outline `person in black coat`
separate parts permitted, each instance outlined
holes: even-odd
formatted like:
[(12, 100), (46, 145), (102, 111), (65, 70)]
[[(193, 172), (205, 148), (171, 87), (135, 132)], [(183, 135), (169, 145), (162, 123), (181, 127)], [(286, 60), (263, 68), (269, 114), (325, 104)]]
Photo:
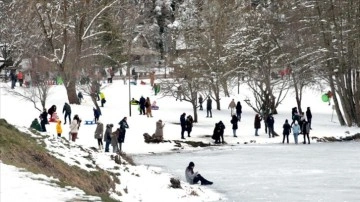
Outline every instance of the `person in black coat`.
[(298, 107), (294, 107), (293, 109), (292, 107), (292, 121), (291, 126), (296, 122), (294, 121), (299, 121), (299, 114), (297, 108)]
[(220, 138), (222, 139), (222, 143), (224, 144), (225, 143), (224, 138), (224, 134), (225, 126), (222, 121), (219, 121), (218, 124)]
[(232, 125), (233, 135), (235, 137), (237, 137), (236, 132), (236, 131), (238, 128), (238, 119), (236, 115), (233, 115), (231, 121), (230, 121)]
[(146, 100), (142, 95), (141, 98), (139, 100), (140, 114), (141, 115), (145, 115), (145, 104)]
[(66, 119), (68, 116), (69, 122), (70, 125), (71, 123), (71, 108), (69, 104), (67, 103), (65, 103), (63, 109), (63, 115), (65, 112), (64, 119), (64, 126), (66, 123)]
[(291, 128), (290, 124), (289, 124), (287, 119), (286, 119), (284, 124), (283, 125), (283, 139), (282, 143), (284, 144), (285, 138), (285, 136), (287, 140), (287, 144), (289, 144), (289, 135), (291, 132)]
[(129, 127), (128, 123), (127, 122), (127, 117), (124, 117), (119, 123), (120, 127), (119, 130), (120, 128), (118, 139), (118, 143), (124, 143), (126, 133), (126, 129), (130, 128)]
[(215, 123), (215, 126), (213, 132), (212, 139), (214, 139), (216, 144), (220, 143), (220, 128), (218, 124), (219, 123)]
[(268, 131), (269, 137), (270, 139), (272, 135), (273, 139), (275, 137), (273, 133), (274, 127), (274, 119), (272, 115), (273, 114), (269, 114), (266, 120)]
[(261, 127), (261, 123), (262, 119), (259, 114), (257, 114), (255, 115), (254, 124), (255, 132), (255, 136), (259, 136), (258, 133), (258, 131)]
[(55, 111), (56, 113), (56, 105), (53, 105), (49, 108), (48, 113), (50, 116), (51, 119), (53, 114)]
[(40, 118), (41, 121), (40, 122), (41, 127), (42, 131), (42, 132), (46, 132), (46, 128), (45, 125), (50, 123), (48, 121), (48, 120), (47, 116), (48, 118), (48, 114), (46, 109), (44, 108), (43, 112), (41, 113), (39, 118)]
[(210, 97), (208, 97), (207, 102), (207, 116), (205, 117), (209, 117), (209, 113), (210, 114), (210, 118), (212, 118), (212, 101)]
[(184, 134), (184, 133), (186, 130), (186, 117), (185, 119), (186, 113), (183, 113), (180, 117), (181, 132), (181, 139), (185, 139)]
[(100, 115), (101, 115), (100, 111), (95, 108), (93, 108), (94, 116), (94, 121), (96, 124), (99, 120)]
[(239, 122), (241, 121), (242, 106), (240, 102), (241, 101), (238, 101), (236, 107), (236, 115)]
[(310, 108), (311, 107), (307, 107), (306, 115), (308, 124), (309, 124), (309, 128), (312, 129), (311, 126), (312, 114)]
[(79, 91), (77, 96), (78, 98), (79, 104), (81, 104), (83, 98), (83, 94)]
[(203, 105), (202, 107), (203, 99), (203, 98), (200, 94), (198, 99), (199, 105), (199, 110), (203, 110)]
[(191, 115), (188, 115), (186, 119), (186, 130), (188, 133), (188, 137), (191, 137), (190, 134), (192, 130), (194, 120), (193, 119)]

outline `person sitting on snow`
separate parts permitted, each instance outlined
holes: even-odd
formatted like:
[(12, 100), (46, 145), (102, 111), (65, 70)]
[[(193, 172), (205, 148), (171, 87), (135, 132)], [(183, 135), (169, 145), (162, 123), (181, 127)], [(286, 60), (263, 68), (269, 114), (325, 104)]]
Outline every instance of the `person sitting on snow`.
[(185, 171), (185, 174), (187, 182), (191, 184), (197, 184), (199, 180), (201, 183), (201, 185), (211, 185), (214, 183), (212, 182), (207, 180), (203, 177), (197, 172), (194, 172), (194, 166), (195, 166), (193, 162), (190, 162), (188, 166)]
[(42, 129), (39, 122), (37, 118), (35, 118), (32, 122), (30, 128), (32, 128), (36, 130), (41, 132), (42, 130)]

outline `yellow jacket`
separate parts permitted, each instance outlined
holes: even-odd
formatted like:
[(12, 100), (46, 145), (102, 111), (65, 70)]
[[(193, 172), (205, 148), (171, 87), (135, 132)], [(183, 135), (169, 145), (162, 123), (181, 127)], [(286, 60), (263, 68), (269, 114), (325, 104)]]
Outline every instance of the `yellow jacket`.
[(105, 99), (105, 97), (104, 93), (100, 92), (99, 97), (100, 95), (100, 99)]
[(61, 134), (62, 132), (61, 120), (60, 122), (59, 119), (56, 126), (56, 130), (58, 134)]

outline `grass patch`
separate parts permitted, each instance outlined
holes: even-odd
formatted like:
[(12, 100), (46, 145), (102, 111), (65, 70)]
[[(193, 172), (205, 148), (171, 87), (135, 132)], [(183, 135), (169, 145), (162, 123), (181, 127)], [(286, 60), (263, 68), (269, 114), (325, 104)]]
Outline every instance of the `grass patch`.
[(106, 171), (99, 169), (96, 171), (89, 172), (80, 168), (77, 166), (71, 166), (64, 162), (50, 155), (46, 149), (37, 143), (36, 139), (27, 134), (21, 132), (13, 126), (7, 123), (5, 119), (0, 119), (0, 159), (6, 164), (13, 165), (20, 168), (23, 168), (35, 174), (43, 174), (50, 177), (51, 176), (59, 179), (60, 182), (55, 182), (63, 187), (68, 186), (73, 186), (83, 190), (87, 194), (101, 197), (104, 201), (108, 201), (110, 202), (115, 201), (108, 196), (108, 192), (111, 188), (115, 190), (115, 185), (108, 173)]
[(121, 159), (123, 159), (128, 163), (133, 166), (135, 166), (135, 163), (132, 157), (128, 155), (125, 154), (127, 153), (122, 152), (121, 151), (119, 155), (123, 158)]

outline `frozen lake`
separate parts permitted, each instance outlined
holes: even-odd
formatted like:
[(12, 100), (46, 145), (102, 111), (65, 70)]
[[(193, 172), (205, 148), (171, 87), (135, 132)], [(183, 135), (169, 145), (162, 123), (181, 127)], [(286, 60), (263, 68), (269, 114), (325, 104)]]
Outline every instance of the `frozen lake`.
[(225, 195), (227, 201), (343, 201), (360, 201), (360, 143), (320, 143), (308, 145), (301, 144), (297, 145), (292, 144), (288, 145), (277, 144), (265, 145), (242, 145), (229, 150), (208, 150), (196, 152), (140, 156), (133, 157), (136, 163), (160, 167), (166, 172), (170, 173), (185, 181), (184, 171), (189, 162), (193, 161), (195, 165), (194, 171), (198, 171), (206, 178), (215, 183), (209, 187)]

